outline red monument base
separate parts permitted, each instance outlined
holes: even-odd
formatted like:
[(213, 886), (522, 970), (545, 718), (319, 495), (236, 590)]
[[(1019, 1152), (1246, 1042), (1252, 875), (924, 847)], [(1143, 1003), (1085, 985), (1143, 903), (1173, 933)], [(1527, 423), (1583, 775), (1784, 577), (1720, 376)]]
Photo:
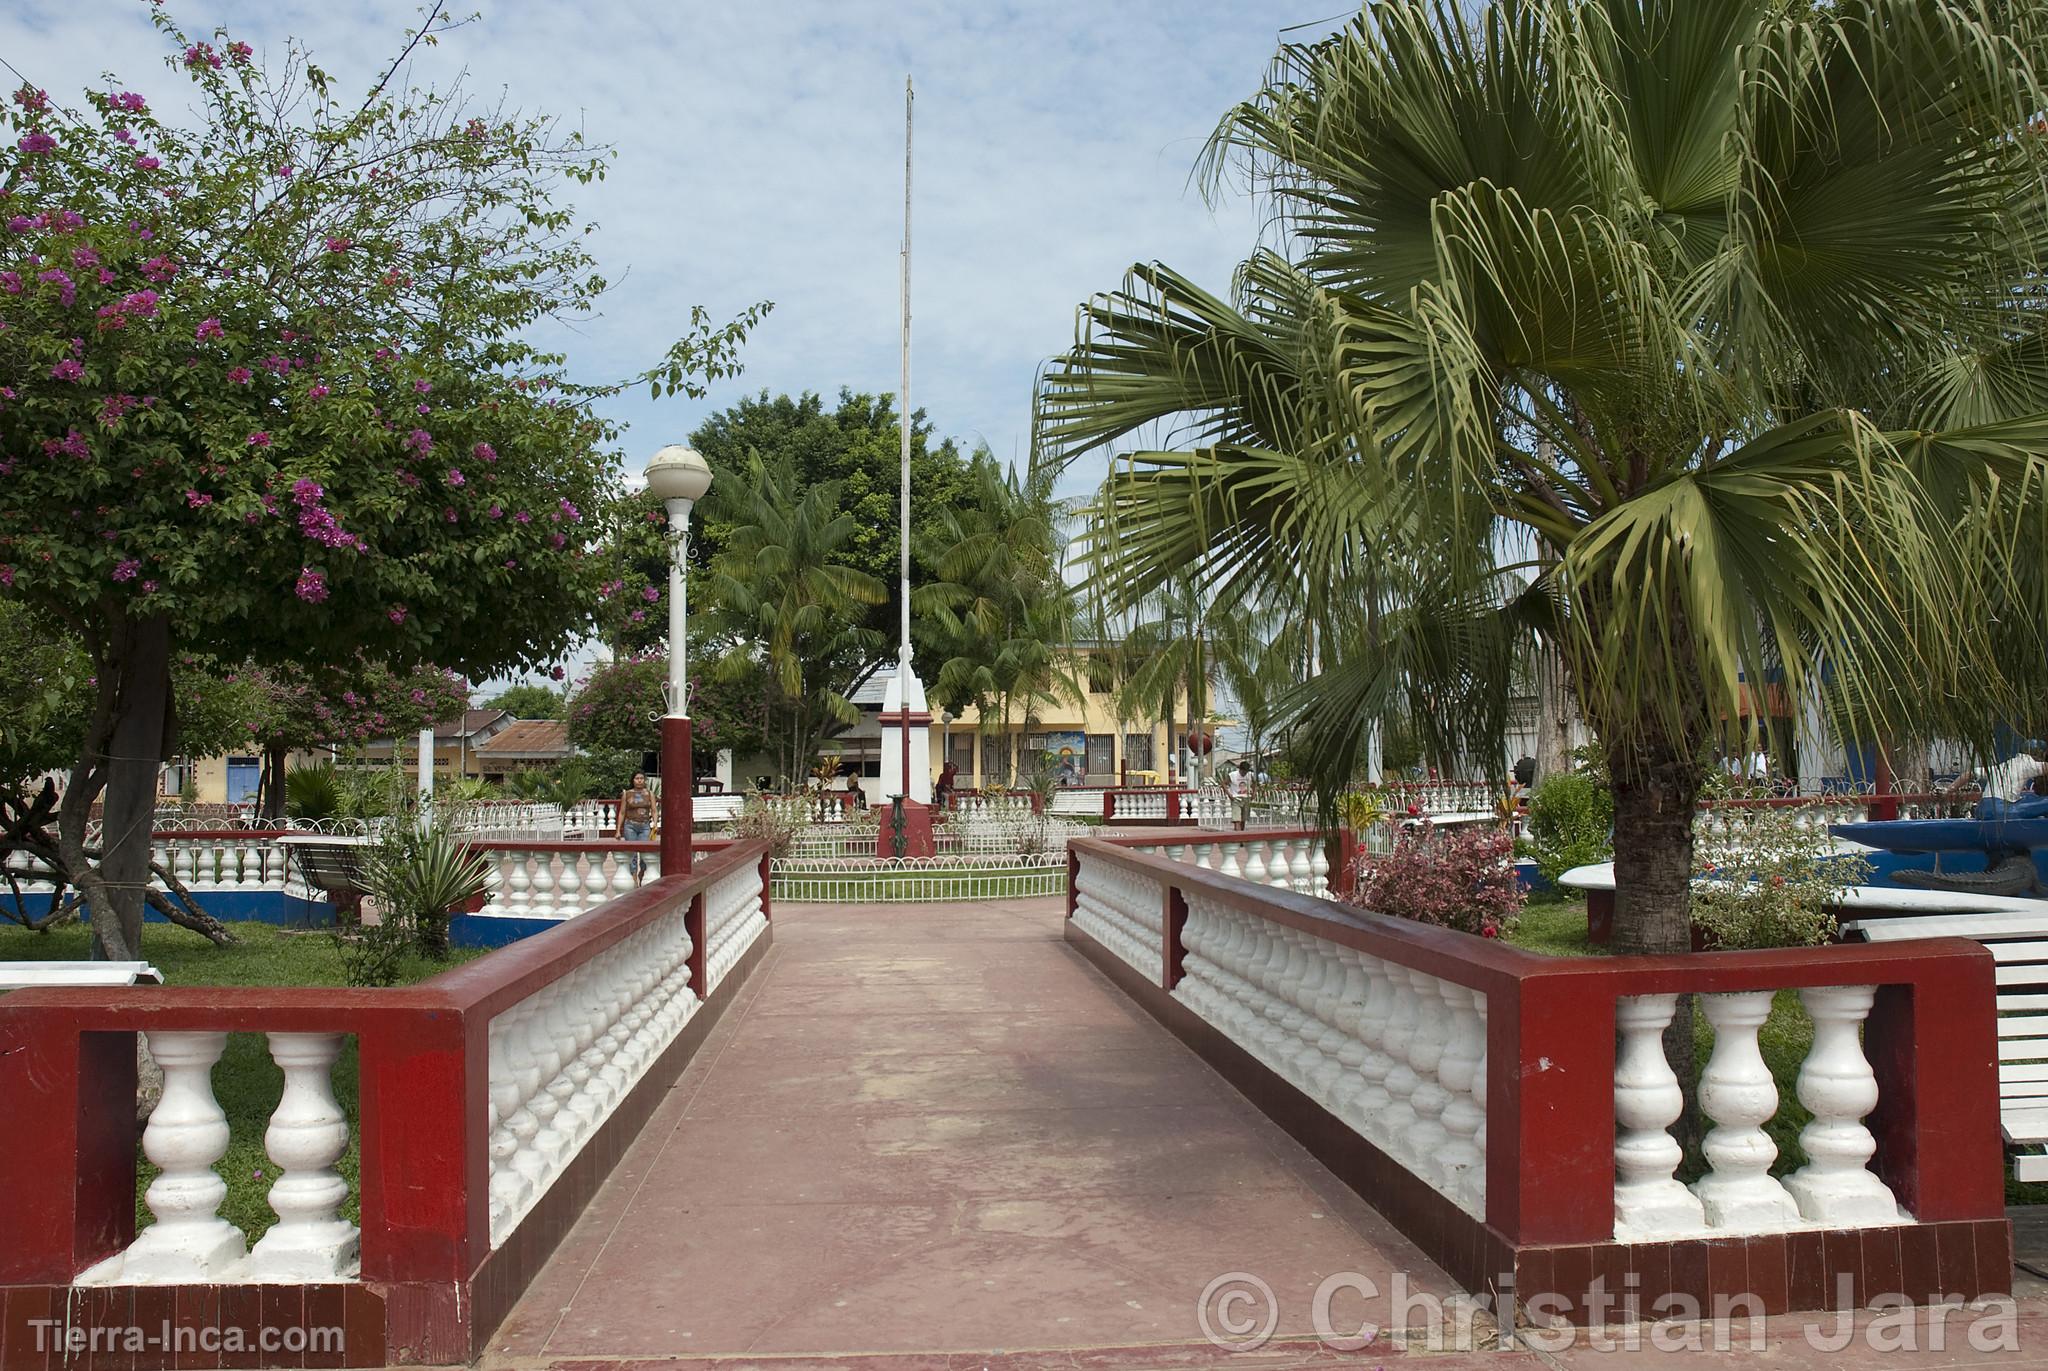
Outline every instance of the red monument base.
[[(906, 843), (903, 855), (907, 857), (931, 857), (936, 853), (932, 810), (929, 805), (907, 798), (903, 804)], [(894, 803), (884, 802), (879, 808), (880, 822), (878, 830), (877, 856), (886, 859), (896, 856), (894, 841)]]

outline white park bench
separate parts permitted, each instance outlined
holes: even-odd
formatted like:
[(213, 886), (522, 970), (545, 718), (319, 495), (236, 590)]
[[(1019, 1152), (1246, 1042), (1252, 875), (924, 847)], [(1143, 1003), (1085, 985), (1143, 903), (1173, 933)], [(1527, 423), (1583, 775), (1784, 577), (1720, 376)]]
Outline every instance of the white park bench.
[(100, 961), (51, 960), (47, 961), (0, 961), (0, 992), (37, 987), (99, 987), (162, 983), (162, 975), (152, 966), (142, 961)]
[(1873, 942), (1949, 936), (1976, 939), (1990, 950), (1996, 964), (2001, 1122), (2006, 1143), (2021, 1150), (2012, 1161), (2016, 1180), (2048, 1182), (2048, 1154), (2035, 1149), (2048, 1144), (2048, 900), (1960, 895), (1929, 891), (1901, 891), (1906, 894), (1968, 902), (1969, 912), (1941, 912), (1846, 919), (1842, 927)]

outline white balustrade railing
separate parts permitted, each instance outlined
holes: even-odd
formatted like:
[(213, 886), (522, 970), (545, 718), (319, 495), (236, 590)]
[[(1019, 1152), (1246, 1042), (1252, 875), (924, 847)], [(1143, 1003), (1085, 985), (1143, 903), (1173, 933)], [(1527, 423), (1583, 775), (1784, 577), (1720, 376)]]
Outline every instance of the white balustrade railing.
[(1714, 1033), (1714, 1047), (1697, 1085), (1701, 1112), (1712, 1125), (1702, 1146), (1709, 1170), (1689, 1188), (1675, 1178), (1682, 1152), (1668, 1131), (1682, 1109), (1681, 1084), (1666, 1059), (1661, 1038), (1679, 1003), (1673, 993), (1627, 997), (1617, 1001), (1616, 1138), (1616, 1237), (1633, 1240), (1893, 1224), (1911, 1221), (1889, 1188), (1868, 1168), (1877, 1143), (1863, 1121), (1878, 1103), (1878, 1083), (1859, 1036), (1876, 997), (1873, 986), (1816, 986), (1799, 989), (1799, 999), (1815, 1025), (1813, 1042), (1796, 1078), (1796, 1095), (1812, 1116), (1798, 1137), (1809, 1162), (1781, 1179), (1771, 1173), (1778, 1149), (1764, 1128), (1783, 1104), (1760, 1047), (1759, 1032), (1770, 1016), (1774, 995), (1768, 990), (1705, 993), (1700, 1008)]
[(1174, 997), (1430, 1186), (1476, 1218), (1485, 1215), (1486, 996), (1470, 988), (1237, 910), (1205, 894), (1191, 891), (1183, 934), (1184, 958)]
[(1174, 861), (1180, 861), (1263, 885), (1322, 898), (1334, 898), (1329, 881), (1330, 864), (1326, 843), (1321, 836), (1306, 833), (1267, 834), (1249, 833), (1227, 838), (1205, 836), (1182, 843), (1168, 842), (1132, 846), (1132, 850), (1154, 851)]
[(503, 1242), (683, 1028), (702, 1002), (691, 980), (687, 902), (682, 902), (568, 973), (492, 1017), (488, 1029), (489, 1063), (488, 1149), (491, 1239), (494, 1247)]
[[(202, 833), (169, 832), (153, 835), (150, 858), (184, 886), (196, 892), (283, 891), (289, 887), (296, 893), (304, 893), (285, 851), (270, 834)], [(37, 873), (37, 866), (24, 852), (12, 851), (5, 858), (6, 870), (16, 878), (23, 894), (49, 894), (55, 885)]]
[(1075, 876), (1073, 919), (1077, 927), (1129, 964), (1152, 976), (1160, 975), (1164, 954), (1164, 889), (1161, 882), (1129, 868), (1106, 863), (1083, 862)]
[(230, 1124), (213, 1091), (212, 1073), (226, 1046), (226, 1032), (149, 1030), (143, 1034), (150, 1055), (163, 1071), (164, 1089), (142, 1133), (142, 1152), (160, 1170), (143, 1197), (153, 1220), (123, 1252), (93, 1266), (76, 1279), (81, 1285), (224, 1284), (251, 1282), (326, 1282), (355, 1279), (361, 1250), (358, 1228), (339, 1214), (350, 1187), (336, 1167), (349, 1144), (349, 1128), (335, 1094), (332, 1071), (347, 1034), (274, 1032), (267, 1035), (270, 1054), (284, 1076), (283, 1092), (264, 1135), (265, 1150), (277, 1170), (267, 1198), (279, 1221), (254, 1244), (218, 1213), (228, 1188), (215, 1169), (230, 1147)]
[(706, 981), (713, 991), (767, 927), (760, 874), (757, 866), (737, 870), (710, 886), (703, 895), (706, 945)]
[(968, 793), (954, 795), (950, 805), (952, 813), (960, 820), (984, 818), (1029, 816), (1033, 811), (1029, 795), (1015, 794), (989, 795)]
[[(494, 915), (541, 919), (572, 918), (633, 890), (639, 883), (660, 877), (658, 853), (652, 850), (642, 852), (609, 846), (565, 844), (557, 847), (531, 848), (497, 844), (481, 848), (491, 868), (491, 884), (484, 912)], [(642, 870), (637, 882), (633, 869), (636, 858)]]

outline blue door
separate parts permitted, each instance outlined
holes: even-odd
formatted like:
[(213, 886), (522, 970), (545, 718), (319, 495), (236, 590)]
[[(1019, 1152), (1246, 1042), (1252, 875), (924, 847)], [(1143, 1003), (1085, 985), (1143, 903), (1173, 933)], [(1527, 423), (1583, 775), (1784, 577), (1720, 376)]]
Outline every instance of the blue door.
[(225, 797), (228, 804), (246, 803), (253, 800), (260, 785), (261, 763), (259, 757), (231, 757), (227, 759)]

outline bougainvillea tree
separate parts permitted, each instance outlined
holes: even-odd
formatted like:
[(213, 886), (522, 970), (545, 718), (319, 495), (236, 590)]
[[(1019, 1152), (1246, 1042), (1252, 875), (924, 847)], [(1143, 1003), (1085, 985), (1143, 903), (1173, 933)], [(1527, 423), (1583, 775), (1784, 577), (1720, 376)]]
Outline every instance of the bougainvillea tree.
[[(296, 44), (268, 67), (224, 30), (196, 38), (157, 12), (174, 80), (90, 90), (72, 104), (27, 85), (0, 114), (0, 588), (71, 628), (91, 655), (96, 692), (58, 817), (58, 846), (90, 905), (99, 951), (116, 958), (136, 952), (155, 778), (173, 716), (171, 666), (181, 652), (259, 662), (429, 661), (479, 677), (556, 660), (596, 602), (582, 522), (616, 487), (610, 428), (589, 409), (608, 389), (566, 382), (566, 361), (524, 341), (536, 324), (589, 313), (605, 286), (563, 190), (601, 175), (609, 155), (545, 118), (473, 106), (462, 93), (395, 85), (410, 53), (451, 26), (433, 12), (363, 98), (347, 99)], [(736, 351), (765, 306), (716, 328), (700, 313), (654, 369), (625, 383), (689, 392), (736, 369)], [(96, 863), (84, 851), (87, 812), (104, 797), (106, 846)], [(193, 104), (196, 118), (159, 118), (163, 105)]]

